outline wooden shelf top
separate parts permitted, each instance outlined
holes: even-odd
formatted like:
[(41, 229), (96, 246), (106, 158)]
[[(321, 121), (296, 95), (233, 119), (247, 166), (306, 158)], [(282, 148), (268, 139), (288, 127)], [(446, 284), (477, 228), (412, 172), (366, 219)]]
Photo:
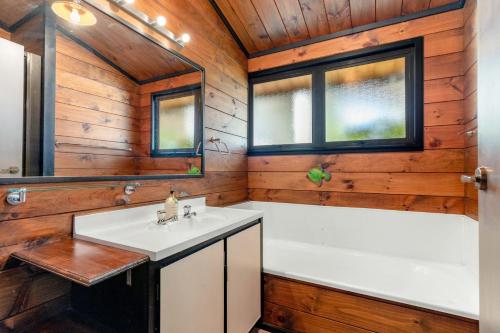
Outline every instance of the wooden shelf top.
[(11, 257), (38, 267), (85, 286), (90, 286), (144, 263), (150, 260), (146, 255), (80, 240), (74, 239), (66, 239), (30, 249), (14, 252)]

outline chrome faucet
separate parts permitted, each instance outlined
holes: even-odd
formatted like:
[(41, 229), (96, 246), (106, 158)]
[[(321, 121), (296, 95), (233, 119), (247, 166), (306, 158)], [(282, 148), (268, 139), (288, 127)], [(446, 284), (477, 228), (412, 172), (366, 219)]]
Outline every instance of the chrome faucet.
[(183, 217), (186, 218), (190, 218), (197, 215), (196, 212), (191, 212), (192, 206), (190, 205), (186, 205), (183, 207), (184, 213)]

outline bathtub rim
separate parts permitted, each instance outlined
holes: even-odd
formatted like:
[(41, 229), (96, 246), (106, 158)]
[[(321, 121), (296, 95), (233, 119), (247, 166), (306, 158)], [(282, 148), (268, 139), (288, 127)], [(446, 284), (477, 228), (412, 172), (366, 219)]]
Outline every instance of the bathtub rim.
[(263, 271), (263, 279), (268, 276), (289, 281), (300, 284), (302, 284), (343, 294), (350, 295), (364, 299), (376, 301), (388, 304), (397, 306), (408, 309), (420, 311), (437, 315), (456, 319), (476, 323), (474, 322), (479, 322), (479, 316), (475, 317), (470, 317), (464, 316), (457, 314), (451, 313), (411, 304), (396, 301), (380, 297), (369, 295), (363, 293), (359, 293), (354, 291), (346, 290), (317, 283), (306, 281), (296, 278), (284, 276), (277, 274), (267, 272)]
[[(299, 274), (283, 272), (263, 267), (263, 273), (277, 276), (283, 278), (311, 284), (319, 287), (328, 288), (341, 292), (350, 293), (363, 297), (372, 298), (381, 301), (408, 307), (413, 307), (421, 310), (469, 320), (479, 320), (479, 311), (475, 312), (462, 311), (458, 309), (443, 307), (443, 306), (408, 298), (396, 296), (374, 291), (369, 288), (355, 287), (329, 280), (304, 276)], [(254, 200), (248, 200), (228, 206), (232, 208), (258, 210), (264, 213), (263, 222), (265, 225), (265, 210), (259, 208), (251, 205), (254, 203), (286, 205), (291, 205), (326, 208), (337, 208), (363, 210), (386, 211), (394, 211), (392, 210), (372, 208), (350, 207), (324, 206), (308, 204), (279, 202), (260, 201)], [(469, 223), (478, 223), (465, 215), (457, 214), (446, 214), (426, 212), (400, 211), (400, 213), (420, 215), (425, 214), (451, 215)], [(467, 267), (471, 274), (477, 279), (478, 272), (473, 267), (468, 264), (442, 263), (445, 265), (452, 265), (456, 266)], [(378, 255), (408, 259), (415, 259), (402, 256), (395, 256), (379, 254)], [(265, 246), (263, 246), (263, 255), (265, 259)], [(479, 295), (479, 289), (475, 294)], [(276, 238), (268, 238), (271, 240)], [(354, 251), (354, 249), (347, 249)]]

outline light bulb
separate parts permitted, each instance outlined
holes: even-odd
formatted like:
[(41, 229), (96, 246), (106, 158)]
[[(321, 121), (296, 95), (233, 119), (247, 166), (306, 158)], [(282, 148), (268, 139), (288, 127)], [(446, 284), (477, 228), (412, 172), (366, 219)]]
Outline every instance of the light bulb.
[(79, 13), (77, 9), (75, 8), (73, 8), (70, 15), (70, 19), (72, 23), (77, 24), (79, 23), (81, 18)]
[(163, 16), (158, 16), (155, 21), (158, 26), (165, 26), (167, 21), (167, 19)]
[(185, 33), (181, 35), (181, 41), (184, 43), (188, 43), (191, 39), (190, 35), (186, 33)]

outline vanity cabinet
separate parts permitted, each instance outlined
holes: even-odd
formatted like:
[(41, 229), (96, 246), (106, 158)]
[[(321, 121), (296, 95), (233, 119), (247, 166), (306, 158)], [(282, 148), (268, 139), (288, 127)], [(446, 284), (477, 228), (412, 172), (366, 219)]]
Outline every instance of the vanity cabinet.
[(220, 241), (161, 269), (160, 276), (160, 333), (179, 332), (194, 332), (203, 333), (224, 332), (224, 254), (224, 241)]
[(158, 261), (150, 261), (89, 288), (74, 283), (71, 296), (72, 308), (120, 332), (151, 333), (248, 333), (261, 317), (262, 229), (261, 218), (247, 223)]
[(261, 314), (261, 273), (262, 269), (261, 244), (261, 224), (259, 223), (231, 235), (166, 266), (160, 270), (160, 333), (185, 333), (189, 332), (206, 333), (248, 333), (260, 318)]
[(159, 306), (160, 328), (159, 333), (184, 333), (188, 332), (205, 333), (248, 333), (260, 318), (261, 312), (262, 247), (261, 224), (255, 222), (243, 229), (230, 233), (215, 243), (200, 249), (193, 249), (192, 253), (167, 265), (160, 269), (160, 302)]
[(238, 333), (249, 332), (261, 316), (261, 225), (257, 224), (226, 239), (227, 277), (226, 287), (227, 289), (227, 333)]

